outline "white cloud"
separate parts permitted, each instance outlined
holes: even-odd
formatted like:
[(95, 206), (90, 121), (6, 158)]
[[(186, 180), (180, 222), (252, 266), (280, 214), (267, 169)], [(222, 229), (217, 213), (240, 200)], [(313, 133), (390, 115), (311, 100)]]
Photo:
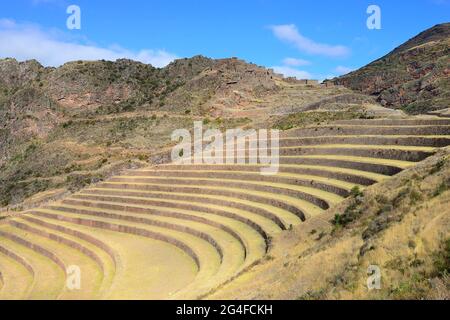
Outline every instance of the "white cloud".
[(311, 63), (308, 61), (302, 59), (290, 58), (285, 58), (282, 62), (283, 66), (273, 66), (272, 68), (275, 72), (283, 75), (286, 77), (294, 77), (298, 79), (311, 79), (312, 75), (308, 72), (303, 70), (299, 70), (297, 67), (310, 65)]
[(336, 67), (334, 71), (340, 75), (346, 74), (351, 72), (355, 70), (352, 68), (347, 67), (343, 66), (339, 66), (337, 67)]
[(281, 25), (271, 26), (271, 29), (274, 35), (279, 39), (285, 42), (289, 43), (293, 45), (299, 50), (306, 53), (311, 54), (322, 55), (332, 57), (341, 57), (346, 56), (350, 53), (350, 49), (344, 46), (340, 45), (331, 45), (318, 43), (304, 36), (300, 33), (295, 25), (291, 24), (292, 25)]
[(136, 52), (122, 48), (118, 46), (112, 47), (102, 47), (84, 42), (74, 41), (74, 39), (61, 39), (61, 32), (47, 32), (38, 26), (29, 24), (19, 24), (12, 20), (4, 19), (0, 19), (0, 58), (12, 57), (21, 60), (36, 59), (46, 66), (59, 66), (69, 61), (80, 60), (98, 60), (103, 59), (112, 61), (122, 58), (126, 58), (151, 64), (156, 67), (162, 67), (173, 61), (177, 56), (164, 50), (160, 50), (144, 49)]
[(296, 67), (301, 66), (306, 66), (311, 64), (312, 63), (306, 60), (293, 58), (286, 58), (283, 60), (283, 64), (287, 66), (292, 66)]
[(298, 79), (311, 79), (312, 77), (310, 73), (306, 71), (300, 70), (287, 66), (275, 66), (271, 68), (277, 73), (282, 74), (286, 77), (294, 77)]

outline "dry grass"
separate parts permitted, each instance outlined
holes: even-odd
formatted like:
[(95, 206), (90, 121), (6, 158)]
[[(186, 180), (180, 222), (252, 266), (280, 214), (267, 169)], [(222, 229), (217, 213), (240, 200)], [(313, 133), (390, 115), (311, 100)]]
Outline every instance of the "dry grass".
[[(444, 184), (448, 187), (450, 175), (450, 164), (444, 160), (450, 152), (448, 148), (424, 162), (399, 174), (396, 179), (391, 179), (366, 189), (358, 207), (362, 209), (362, 213), (346, 226), (337, 228), (332, 226), (329, 222), (335, 214), (343, 212), (355, 199), (349, 199), (319, 217), (313, 218), (292, 231), (284, 234), (274, 240), (274, 250), (271, 254), (273, 259), (260, 264), (251, 271), (213, 294), (208, 298), (219, 299), (235, 298), (252, 299), (417, 299), (448, 298), (448, 276), (436, 272), (436, 255), (443, 251), (442, 244), (449, 238), (450, 222), (450, 192), (441, 186)], [(382, 273), (382, 289), (371, 291), (367, 289), (367, 269), (369, 265), (379, 265)], [(373, 221), (377, 221), (378, 228), (373, 227)], [(391, 190), (388, 194), (384, 190)]]

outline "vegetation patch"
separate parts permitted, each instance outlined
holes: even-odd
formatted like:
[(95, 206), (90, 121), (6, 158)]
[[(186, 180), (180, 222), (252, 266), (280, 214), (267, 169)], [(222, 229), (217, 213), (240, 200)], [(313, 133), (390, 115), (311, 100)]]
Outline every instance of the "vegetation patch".
[(326, 124), (333, 121), (342, 120), (347, 120), (367, 118), (363, 112), (354, 110), (355, 111), (319, 112), (316, 111), (312, 112), (302, 112), (293, 114), (276, 119), (272, 128), (282, 130), (287, 130), (300, 127), (304, 127), (312, 125), (317, 125)]
[(355, 198), (352, 202), (345, 210), (343, 214), (336, 214), (334, 218), (331, 222), (334, 226), (334, 231), (338, 230), (345, 227), (351, 223), (355, 221), (361, 216), (363, 212), (361, 208), (362, 200), (359, 198)]

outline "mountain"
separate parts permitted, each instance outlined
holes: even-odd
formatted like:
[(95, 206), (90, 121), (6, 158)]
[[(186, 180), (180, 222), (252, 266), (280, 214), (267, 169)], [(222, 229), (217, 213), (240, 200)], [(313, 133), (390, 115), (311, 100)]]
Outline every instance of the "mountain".
[(376, 96), (378, 101), (383, 105), (391, 108), (400, 109), (413, 114), (419, 114), (447, 108), (450, 104), (450, 23), (443, 23), (435, 26), (421, 33), (383, 57), (358, 70), (333, 80), (339, 84), (360, 92)]
[[(298, 123), (319, 121), (323, 116), (285, 118), (281, 115), (272, 117), (272, 113), (289, 114), (294, 110), (313, 109), (332, 104), (338, 109), (342, 101), (355, 103), (352, 107), (361, 105), (367, 100), (342, 87), (306, 86), (286, 79), (270, 70), (235, 58), (225, 59), (212, 59), (201, 56), (176, 60), (164, 68), (160, 68), (123, 58), (116, 61), (72, 61), (57, 68), (45, 67), (35, 60), (19, 62), (14, 59), (0, 59), (0, 207), (18, 203), (37, 194), (45, 195), (77, 189), (125, 168), (144, 165), (150, 159), (163, 160), (171, 141), (171, 132), (181, 128), (192, 128), (194, 121), (204, 121), (205, 126), (218, 129), (236, 128), (251, 125), (290, 127)], [(341, 112), (336, 117), (360, 116), (358, 112)]]
[[(0, 60), (0, 133), (2, 143), (0, 147), (0, 165), (5, 156), (3, 151), (9, 145), (16, 145), (25, 139), (46, 137), (52, 129), (70, 119), (104, 116), (132, 112), (173, 111), (183, 114), (201, 115), (210, 114), (213, 108), (220, 115), (220, 109), (240, 105), (276, 90), (274, 74), (263, 68), (235, 59), (214, 60), (198, 56), (190, 59), (178, 60), (161, 69), (142, 63), (124, 59), (114, 61), (81, 61), (69, 62), (58, 68), (45, 68), (35, 60), (19, 62), (14, 59)], [(241, 94), (236, 94), (238, 87)]]
[[(0, 229), (2, 268), (0, 275), (0, 298), (125, 299), (201, 298), (208, 299), (449, 299), (450, 241), (448, 234), (450, 222), (450, 119), (407, 116), (400, 108), (417, 113), (448, 106), (448, 24), (424, 32), (373, 64), (335, 81), (349, 87), (298, 81), (236, 58), (216, 60), (201, 56), (177, 60), (162, 69), (124, 58), (116, 61), (73, 61), (56, 68), (45, 68), (37, 61), (0, 60)], [(279, 175), (258, 174), (263, 164), (185, 165), (168, 163), (175, 142), (170, 138), (176, 129), (193, 130), (194, 121), (201, 121), (204, 129), (281, 129)], [(87, 279), (81, 290), (64, 290), (65, 280), (59, 267), (74, 260), (81, 263)], [(139, 278), (126, 276), (138, 269), (148, 271)], [(369, 290), (381, 279), (379, 290)]]
[[(156, 68), (150, 65), (125, 59), (114, 61), (79, 61), (69, 62), (57, 68), (45, 67), (35, 60), (19, 62), (14, 59), (4, 59), (0, 61), (0, 206), (19, 201), (38, 192), (67, 185), (71, 182), (78, 184), (89, 183), (102, 168), (140, 159), (147, 159), (150, 153), (159, 152), (162, 146), (170, 143), (170, 132), (181, 127), (191, 127), (195, 117), (220, 117), (224, 111), (229, 111), (244, 106), (277, 90), (275, 74), (270, 70), (236, 59), (225, 59), (215, 60), (200, 56), (175, 61), (164, 68)], [(232, 125), (247, 120), (239, 119), (228, 123)], [(82, 178), (70, 176), (75, 173), (81, 173)]]

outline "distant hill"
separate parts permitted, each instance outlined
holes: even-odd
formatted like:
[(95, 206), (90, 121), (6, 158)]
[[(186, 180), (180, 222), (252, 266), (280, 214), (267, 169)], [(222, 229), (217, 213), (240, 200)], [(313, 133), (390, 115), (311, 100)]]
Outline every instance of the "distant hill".
[(118, 114), (125, 112), (134, 112), (173, 111), (181, 114), (204, 115), (219, 114), (222, 109), (239, 105), (273, 92), (276, 88), (273, 72), (238, 59), (225, 59), (215, 60), (200, 56), (177, 60), (161, 69), (142, 63), (125, 59), (114, 61), (74, 61), (57, 68), (46, 68), (34, 60), (19, 62), (14, 59), (0, 59), (0, 117), (3, 121), (0, 125), (0, 162), (8, 145), (18, 145), (23, 138), (28, 139), (32, 136), (43, 138), (56, 126), (72, 118), (88, 118)]
[(379, 102), (385, 106), (406, 111), (413, 114), (419, 114), (447, 108), (450, 104), (450, 23), (443, 23), (435, 26), (421, 33), (397, 48), (387, 55), (358, 70), (333, 80), (337, 83), (357, 91), (376, 96)]
[[(114, 61), (73, 61), (56, 68), (44, 67), (36, 60), (20, 62), (14, 59), (0, 59), (0, 207), (20, 203), (25, 199), (35, 202), (66, 191), (72, 191), (105, 178), (121, 169), (144, 165), (149, 161), (160, 162), (164, 160), (172, 143), (171, 134), (175, 129), (192, 128), (194, 121), (203, 121), (205, 127), (223, 130), (240, 127), (275, 127), (284, 129), (331, 119), (344, 119), (366, 116), (365, 110), (373, 105), (373, 99), (340, 86), (305, 85), (282, 77), (273, 71), (236, 58), (218, 59), (197, 56), (178, 60), (161, 69), (150, 65), (126, 59)], [(315, 111), (326, 111), (302, 114), (304, 110)]]
[(249, 120), (244, 117), (222, 123), (223, 112), (235, 110), (271, 95), (280, 89), (275, 82), (281, 80), (272, 71), (235, 58), (215, 60), (200, 56), (190, 58), (176, 60), (164, 68), (156, 68), (150, 65), (126, 59), (114, 61), (73, 61), (56, 68), (44, 67), (36, 60), (20, 62), (14, 59), (0, 59), (0, 207), (11, 202), (16, 202), (37, 192), (66, 185), (71, 182), (90, 181), (106, 167), (134, 160), (146, 160), (150, 154), (160, 152), (163, 146), (170, 142), (170, 135), (173, 130), (184, 127), (191, 127), (194, 119), (215, 118), (219, 125), (236, 126)]

